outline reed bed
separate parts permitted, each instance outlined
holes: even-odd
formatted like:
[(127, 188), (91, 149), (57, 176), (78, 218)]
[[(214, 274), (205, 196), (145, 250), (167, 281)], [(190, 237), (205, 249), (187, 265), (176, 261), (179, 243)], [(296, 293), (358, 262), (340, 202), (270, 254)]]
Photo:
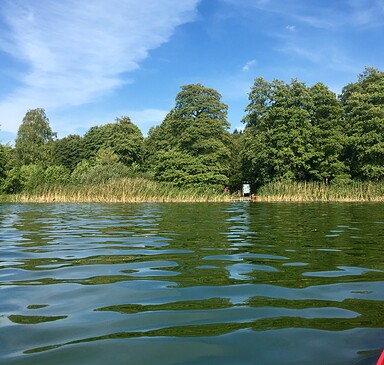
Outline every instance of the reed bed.
[(14, 196), (8, 200), (22, 202), (51, 202), (74, 203), (87, 203), (91, 202), (108, 203), (154, 202), (184, 202), (227, 201), (231, 199), (228, 195), (218, 193), (212, 190), (204, 190), (188, 188), (184, 189), (178, 188), (168, 184), (157, 182), (143, 178), (121, 178), (123, 179), (111, 180), (98, 184), (72, 185), (46, 185), (39, 188), (32, 193), (22, 193)]
[[(25, 192), (14, 195), (0, 196), (0, 202), (47, 202), (70, 203), (89, 203), (93, 202), (106, 203), (158, 202), (224, 202), (250, 199), (217, 192), (212, 189), (205, 190), (190, 188), (178, 188), (171, 185), (143, 178), (122, 178), (97, 184), (71, 185), (43, 185), (33, 192)], [(355, 182), (339, 185), (326, 185), (321, 183), (273, 182), (260, 188), (251, 200), (263, 202), (372, 202), (384, 202), (384, 183), (362, 182)]]
[(314, 201), (355, 202), (384, 202), (384, 183), (364, 182), (358, 182), (357, 181), (344, 184), (325, 184), (313, 182), (306, 183), (290, 182), (273, 182), (266, 185), (259, 189), (255, 200), (260, 201), (297, 201), (295, 202)]

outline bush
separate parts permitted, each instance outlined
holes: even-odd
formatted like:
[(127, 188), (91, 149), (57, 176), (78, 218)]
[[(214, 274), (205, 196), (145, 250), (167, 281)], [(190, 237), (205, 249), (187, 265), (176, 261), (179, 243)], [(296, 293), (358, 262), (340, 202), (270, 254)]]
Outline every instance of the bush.
[(19, 193), (22, 189), (20, 170), (17, 168), (12, 168), (12, 169), (8, 171), (6, 176), (1, 185), (1, 191), (6, 194), (14, 194)]
[(74, 170), (71, 175), (71, 181), (77, 184), (81, 184), (85, 182), (89, 173), (92, 168), (91, 163), (87, 160), (81, 160), (83, 161), (79, 162)]
[(42, 166), (34, 164), (30, 164), (32, 165), (23, 165), (20, 169), (20, 174), (21, 188), (23, 191), (32, 192), (40, 185), (45, 182), (44, 181), (44, 169)]
[(70, 180), (70, 170), (66, 167), (62, 165), (52, 165), (54, 166), (50, 166), (45, 170), (44, 177), (44, 181), (49, 184), (65, 184), (69, 182)]
[(122, 178), (134, 175), (136, 173), (134, 169), (128, 167), (120, 162), (116, 162), (108, 164), (103, 163), (97, 164), (92, 166), (88, 161), (84, 160), (78, 164), (74, 171), (72, 172), (71, 179), (75, 184), (94, 184), (107, 182), (109, 180)]

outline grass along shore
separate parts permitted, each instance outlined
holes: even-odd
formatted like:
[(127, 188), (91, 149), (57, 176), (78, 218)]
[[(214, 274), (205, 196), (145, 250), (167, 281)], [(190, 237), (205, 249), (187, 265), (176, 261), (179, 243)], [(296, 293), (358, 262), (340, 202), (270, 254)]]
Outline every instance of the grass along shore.
[(272, 182), (260, 188), (257, 193), (255, 200), (260, 201), (272, 201), (281, 202), (285, 201), (302, 202), (320, 201), (321, 202), (384, 202), (384, 183), (364, 182), (355, 181), (343, 184), (327, 184), (312, 182), (299, 182)]
[(184, 202), (227, 201), (231, 200), (230, 196), (223, 193), (217, 193), (211, 189), (205, 190), (189, 188), (181, 189), (166, 183), (162, 183), (143, 178), (122, 178), (97, 184), (71, 185), (46, 185), (38, 188), (33, 192), (23, 192), (19, 194), (3, 196), (1, 201), (14, 202), (48, 202), (71, 203), (89, 203), (93, 202), (104, 203), (156, 202)]
[[(190, 188), (177, 188), (169, 184), (157, 182), (143, 178), (123, 178), (116, 180), (111, 180), (98, 184), (70, 185), (47, 185), (40, 187), (33, 192), (25, 192), (18, 194), (0, 196), (0, 202), (32, 202), (85, 203), (97, 202), (102, 203), (158, 202), (227, 202), (245, 199), (238, 196), (215, 192), (211, 189), (205, 190)], [(362, 182), (352, 182), (341, 185), (327, 185), (320, 183), (273, 182), (261, 187), (251, 200), (263, 202), (384, 202), (384, 183)]]

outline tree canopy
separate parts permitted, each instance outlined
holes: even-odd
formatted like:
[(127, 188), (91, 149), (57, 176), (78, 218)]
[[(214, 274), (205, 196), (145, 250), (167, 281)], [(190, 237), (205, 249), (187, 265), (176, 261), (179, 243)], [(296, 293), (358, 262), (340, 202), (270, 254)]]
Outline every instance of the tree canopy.
[(48, 164), (52, 158), (52, 152), (53, 142), (56, 135), (52, 130), (49, 124), (49, 120), (45, 113), (45, 109), (38, 108), (36, 109), (28, 110), (19, 128), (15, 142), (15, 149), (18, 162), (21, 165), (25, 165), (37, 163)]
[(374, 68), (366, 68), (364, 72), (360, 74), (357, 82), (348, 85), (344, 88), (340, 99), (344, 107), (345, 115), (345, 130), (347, 137), (346, 141), (345, 158), (350, 167), (352, 178), (357, 178), (363, 180), (381, 180), (384, 176), (384, 73)]
[(294, 79), (289, 85), (279, 80), (269, 82), (259, 77), (255, 82), (249, 95), (250, 102), (246, 109), (247, 114), (243, 120), (246, 125), (243, 154), (243, 170), (247, 178), (259, 186), (274, 180), (291, 180), (300, 181), (319, 180), (328, 181), (332, 179), (346, 177), (347, 168), (340, 160), (343, 151), (341, 118), (343, 113), (341, 104), (333, 93), (324, 85), (320, 83), (310, 87)]
[(150, 130), (148, 140), (146, 144), (147, 156), (149, 164), (153, 169), (155, 177), (160, 180), (172, 182), (177, 185), (222, 186), (228, 183), (230, 161), (230, 135), (228, 131), (229, 125), (227, 118), (227, 105), (221, 101), (221, 96), (215, 89), (207, 88), (200, 84), (182, 85), (182, 90), (176, 97), (175, 107), (168, 113), (161, 125)]
[(100, 126), (91, 127), (85, 135), (83, 139), (84, 157), (87, 158), (93, 158), (101, 148), (111, 148), (118, 157), (121, 162), (130, 167), (134, 163), (141, 163), (142, 156), (143, 138), (141, 131), (136, 125), (132, 123), (129, 117), (123, 116), (124, 117), (116, 118), (116, 123), (110, 123)]
[(85, 156), (84, 145), (82, 136), (72, 134), (65, 137), (61, 139), (55, 140), (54, 151), (54, 158), (57, 163), (62, 165), (66, 167), (72, 171), (76, 168), (77, 164), (82, 161)]
[(319, 83), (309, 86), (295, 79), (287, 83), (280, 80), (268, 81), (260, 77), (256, 78), (249, 94), (249, 103), (245, 109), (244, 131), (229, 133), (228, 108), (218, 91), (199, 84), (184, 85), (176, 96), (174, 106), (159, 125), (150, 129), (148, 136), (144, 138), (139, 128), (126, 116), (116, 118), (115, 122), (92, 127), (82, 136), (72, 134), (58, 140), (49, 124), (49, 120), (42, 108), (28, 110), (19, 128), (14, 148), (9, 145), (0, 145), (0, 192), (15, 193), (23, 190), (30, 191), (42, 184), (95, 183), (137, 175), (170, 183), (175, 186), (222, 190), (226, 185), (237, 191), (246, 179), (256, 188), (273, 181), (312, 181), (329, 184), (344, 184), (353, 180), (382, 181), (384, 176), (384, 73), (374, 68), (366, 68), (358, 77), (357, 81), (344, 87), (339, 98), (325, 84)]

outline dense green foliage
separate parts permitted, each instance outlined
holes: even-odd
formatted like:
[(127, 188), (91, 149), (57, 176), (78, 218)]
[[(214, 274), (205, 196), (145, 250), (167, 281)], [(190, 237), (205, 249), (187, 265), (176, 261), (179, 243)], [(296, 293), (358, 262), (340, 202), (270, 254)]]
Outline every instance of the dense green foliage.
[(141, 163), (143, 138), (142, 134), (138, 127), (131, 122), (129, 117), (122, 117), (120, 118), (116, 118), (116, 123), (111, 123), (101, 126), (92, 127), (84, 136), (83, 141), (83, 145), (84, 157), (87, 159), (94, 158), (99, 150), (103, 148), (111, 148), (118, 157), (121, 162), (130, 167), (134, 163), (139, 164)]
[(27, 165), (35, 163), (39, 163), (48, 164), (52, 161), (53, 141), (56, 135), (51, 129), (49, 124), (49, 120), (46, 115), (44, 109), (37, 109), (29, 110), (24, 117), (21, 125), (19, 128), (15, 142), (15, 149), (18, 165)]
[(384, 73), (372, 68), (368, 68), (360, 75), (357, 83), (347, 85), (343, 90), (341, 97), (345, 112), (345, 130), (347, 138), (345, 153), (345, 158), (350, 168), (352, 178), (378, 181), (383, 179), (384, 175)]
[(243, 164), (249, 180), (260, 186), (268, 182), (276, 180), (301, 181), (321, 180), (325, 182), (334, 179), (346, 178), (347, 168), (341, 160), (343, 135), (342, 130), (342, 106), (334, 94), (323, 85), (319, 83), (310, 88), (294, 79), (289, 85), (277, 80), (270, 83), (260, 78), (256, 81), (249, 96), (251, 102), (246, 109), (248, 113), (244, 119), (246, 125), (243, 155)]
[(4, 180), (6, 177), (6, 164), (7, 160), (6, 159), (5, 149), (1, 144), (0, 147), (0, 182)]
[(61, 139), (55, 140), (54, 151), (54, 160), (59, 164), (64, 166), (73, 171), (80, 162), (85, 158), (84, 154), (83, 139), (78, 135), (69, 135)]
[(148, 168), (152, 170), (156, 179), (170, 182), (177, 186), (210, 186), (223, 188), (227, 184), (230, 173), (230, 135), (228, 131), (229, 125), (227, 118), (227, 105), (221, 102), (221, 95), (216, 91), (198, 84), (182, 86), (182, 91), (176, 96), (176, 105), (165, 118), (162, 124), (150, 130), (146, 144)]
[(229, 133), (228, 108), (217, 91), (198, 84), (184, 85), (176, 96), (175, 105), (166, 116), (163, 122), (149, 131), (148, 137), (144, 138), (139, 128), (126, 117), (117, 118), (114, 123), (91, 127), (84, 136), (72, 135), (58, 139), (50, 127), (48, 119), (43, 109), (28, 110), (18, 130), (15, 147), (0, 145), (0, 192), (8, 194), (24, 192), (31, 193), (44, 187), (65, 186), (88, 186), (130, 178), (141, 178), (165, 183), (170, 187), (221, 192), (228, 186), (232, 192), (240, 191), (243, 180), (251, 182), (254, 193), (259, 187), (282, 183), (284, 187), (309, 182), (322, 185), (345, 186), (354, 182), (382, 182), (384, 175), (384, 73), (374, 68), (366, 68), (356, 82), (345, 86), (339, 98), (321, 82), (309, 87), (295, 79), (288, 83), (279, 80), (267, 81), (262, 78), (256, 78), (249, 94), (249, 101), (243, 121), (245, 125), (244, 131)]

